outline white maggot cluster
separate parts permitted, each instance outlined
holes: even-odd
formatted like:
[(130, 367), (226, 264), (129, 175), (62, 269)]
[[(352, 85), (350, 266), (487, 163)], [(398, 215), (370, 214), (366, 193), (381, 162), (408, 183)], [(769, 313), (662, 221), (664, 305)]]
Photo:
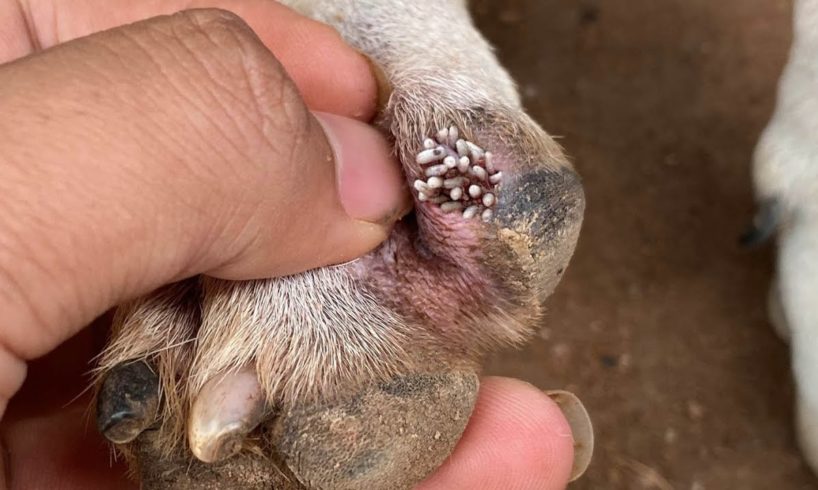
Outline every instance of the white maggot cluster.
[(497, 190), (503, 174), (494, 167), (491, 153), (484, 150), (473, 143), (459, 138), (459, 131), (455, 126), (438, 130), (435, 139), (428, 138), (423, 141), (424, 149), (417, 154), (415, 161), (423, 167), (425, 179), (415, 180), (414, 185), (419, 201), (437, 204), (445, 213), (460, 212), (466, 220), (479, 216), (485, 221), (489, 221), (493, 215), (492, 209), (497, 201)]

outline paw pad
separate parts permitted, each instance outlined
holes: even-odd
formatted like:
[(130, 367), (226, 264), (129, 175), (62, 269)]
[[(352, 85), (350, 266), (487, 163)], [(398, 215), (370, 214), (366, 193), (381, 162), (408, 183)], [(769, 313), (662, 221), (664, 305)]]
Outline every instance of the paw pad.
[(423, 141), (423, 150), (416, 155), (416, 162), (423, 167), (424, 179), (415, 179), (414, 186), (419, 201), (438, 205), (444, 213), (461, 212), (464, 219), (471, 219), (479, 215), (485, 222), (491, 220), (493, 213), (492, 209), (497, 201), (497, 191), (502, 178), (502, 172), (497, 170), (493, 163), (493, 155), (471, 142), (460, 138), (458, 129), (453, 126), (438, 131), (434, 139), (428, 138)]

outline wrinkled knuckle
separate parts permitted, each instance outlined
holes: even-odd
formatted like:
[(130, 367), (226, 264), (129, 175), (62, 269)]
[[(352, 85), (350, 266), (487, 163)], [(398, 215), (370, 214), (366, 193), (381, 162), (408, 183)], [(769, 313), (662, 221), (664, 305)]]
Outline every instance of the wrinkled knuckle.
[(242, 76), (256, 108), (256, 112), (266, 117), (270, 117), (280, 112), (288, 119), (293, 111), (298, 117), (303, 117), (306, 113), (306, 109), (299, 111), (303, 106), (300, 95), (294, 84), (289, 78), (281, 65), (269, 52), (252, 49), (243, 49), (241, 63), (241, 73), (236, 75)]
[(263, 133), (270, 142), (276, 146), (278, 141), (284, 144), (284, 148), (278, 148), (279, 151), (296, 147), (306, 139), (311, 132), (312, 117), (297, 88), (277, 62), (273, 63), (252, 54), (243, 59), (243, 74), (251, 103)]
[(196, 29), (208, 35), (222, 35), (229, 34), (232, 36), (240, 35), (245, 36), (253, 36), (252, 31), (242, 18), (232, 12), (226, 10), (215, 8), (208, 8), (204, 9), (194, 9), (181, 11), (173, 16), (179, 23), (188, 25), (192, 28)]
[(311, 133), (311, 117), (306, 106), (301, 100), (300, 96), (296, 90), (291, 86), (282, 88), (280, 102), (281, 114), (284, 119), (285, 124), (289, 131), (294, 147), (297, 147), (305, 142)]
[(282, 65), (241, 18), (230, 12), (218, 9), (186, 10), (187, 19), (199, 32), (205, 46), (197, 45), (193, 52), (200, 57), (208, 57), (213, 61), (218, 57), (220, 64), (228, 64), (226, 71), (218, 70), (231, 78), (231, 83), (245, 102), (253, 106), (250, 112), (258, 117), (257, 123), (264, 125), (272, 125), (277, 133), (303, 127), (308, 121), (308, 112), (295, 85), (288, 77)]
[(180, 39), (193, 55), (202, 58), (242, 61), (245, 57), (260, 63), (263, 58), (270, 59), (272, 57), (252, 30), (241, 17), (229, 11), (211, 8), (203, 9), (185, 10), (173, 15), (171, 20), (176, 37)]

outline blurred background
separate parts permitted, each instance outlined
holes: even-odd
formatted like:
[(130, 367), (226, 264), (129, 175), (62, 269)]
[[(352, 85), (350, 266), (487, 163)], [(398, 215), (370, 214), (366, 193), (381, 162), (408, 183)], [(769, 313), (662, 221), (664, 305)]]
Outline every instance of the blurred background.
[(749, 251), (737, 247), (737, 238), (753, 215), (750, 167), (752, 149), (773, 108), (776, 84), (791, 42), (791, 0), (473, 0), (472, 7), (479, 27), (497, 47), (500, 58), (519, 83), (527, 110), (552, 134), (557, 135), (585, 180), (588, 208), (578, 250), (549, 307), (548, 318), (537, 338), (520, 352), (507, 351), (493, 359), (488, 372), (521, 377), (543, 388), (566, 388), (580, 395), (595, 422), (597, 450), (588, 474), (571, 489), (818, 489), (818, 483), (798, 457), (791, 424), (792, 390), (787, 347), (771, 330), (765, 312), (767, 288), (772, 269), (772, 247)]

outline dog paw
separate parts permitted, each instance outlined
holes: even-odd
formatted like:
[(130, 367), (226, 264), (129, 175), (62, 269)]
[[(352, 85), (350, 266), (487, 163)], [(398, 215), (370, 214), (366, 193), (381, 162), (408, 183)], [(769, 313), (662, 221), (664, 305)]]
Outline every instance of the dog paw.
[[(353, 263), (265, 281), (231, 282), (195, 277), (119, 308), (111, 341), (101, 359), (96, 421), (101, 432), (129, 455), (145, 487), (186, 488), (229, 480), (232, 488), (263, 486), (284, 475), (294, 484), (317, 488), (409, 488), (433, 471), (448, 455), (465, 427), (477, 392), (476, 376), (482, 356), (492, 349), (522, 341), (541, 319), (543, 304), (564, 271), (576, 241), (584, 205), (580, 182), (546, 134), (522, 114), (501, 116), (477, 110), (418, 118), (393, 122), (393, 135), (416, 199), (415, 213), (399, 223), (383, 246)], [(442, 116), (459, 124), (437, 124)]]

